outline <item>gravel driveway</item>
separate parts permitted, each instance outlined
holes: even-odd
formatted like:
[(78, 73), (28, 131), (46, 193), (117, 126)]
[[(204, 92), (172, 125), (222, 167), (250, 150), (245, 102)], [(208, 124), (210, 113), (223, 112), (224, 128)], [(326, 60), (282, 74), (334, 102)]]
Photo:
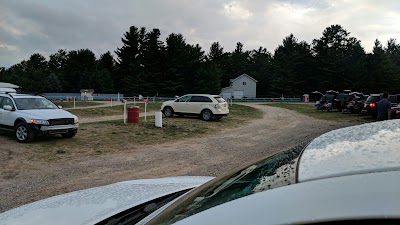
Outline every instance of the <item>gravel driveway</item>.
[[(304, 140), (308, 140), (328, 131), (341, 127), (347, 126), (349, 124), (318, 120), (284, 109), (249, 103), (248, 105), (261, 109), (264, 113), (263, 118), (254, 120), (244, 126), (235, 129), (225, 130), (207, 137), (193, 138), (175, 142), (142, 147), (137, 146), (127, 151), (98, 156), (82, 157), (66, 162), (41, 165), (32, 165), (30, 169), (24, 169), (11, 179), (0, 176), (0, 212), (37, 200), (63, 193), (125, 180), (185, 175), (204, 175), (219, 176), (231, 170), (261, 158), (268, 154), (284, 150)], [(2, 144), (0, 148), (0, 157), (12, 157), (10, 147)], [(16, 144), (25, 150), (29, 150), (29, 145)], [(0, 134), (0, 142), (4, 143), (7, 138)], [(0, 164), (4, 160), (0, 158)]]

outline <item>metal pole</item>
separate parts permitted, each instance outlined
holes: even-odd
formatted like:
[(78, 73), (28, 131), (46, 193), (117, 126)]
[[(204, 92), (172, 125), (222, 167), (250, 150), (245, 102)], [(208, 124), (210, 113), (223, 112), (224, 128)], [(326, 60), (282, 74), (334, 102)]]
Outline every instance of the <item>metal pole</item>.
[(135, 99), (136, 97), (134, 95), (134, 106), (135, 104)]
[(124, 124), (126, 124), (126, 102), (124, 102)]
[(145, 121), (147, 121), (147, 118), (146, 120), (147, 117), (146, 118), (147, 115), (147, 102), (145, 102)]
[(74, 109), (76, 109), (76, 105), (75, 100), (76, 97), (74, 97)]

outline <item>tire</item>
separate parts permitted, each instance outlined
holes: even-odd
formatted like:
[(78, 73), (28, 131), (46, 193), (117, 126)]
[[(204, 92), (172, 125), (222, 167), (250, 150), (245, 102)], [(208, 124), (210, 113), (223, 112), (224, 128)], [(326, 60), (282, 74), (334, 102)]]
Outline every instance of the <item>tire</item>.
[(36, 132), (32, 129), (25, 123), (22, 123), (22, 122), (18, 124), (17, 125), (14, 130), (16, 140), (21, 143), (27, 143), (31, 142), (35, 139), (36, 135)]
[(75, 131), (69, 131), (71, 132), (60, 134), (63, 136), (61, 137), (68, 138), (72, 138), (77, 134), (77, 130), (73, 130)]
[(174, 110), (170, 107), (168, 106), (163, 109), (163, 114), (167, 117), (173, 117), (174, 113)]
[(207, 121), (211, 121), (213, 118), (213, 114), (209, 109), (205, 109), (201, 112), (201, 116), (203, 120)]

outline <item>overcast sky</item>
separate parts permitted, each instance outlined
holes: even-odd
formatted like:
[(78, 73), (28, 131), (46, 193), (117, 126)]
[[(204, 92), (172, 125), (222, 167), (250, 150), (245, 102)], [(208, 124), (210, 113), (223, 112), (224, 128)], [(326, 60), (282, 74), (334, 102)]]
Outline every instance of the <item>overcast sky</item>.
[(199, 44), (207, 53), (212, 43), (217, 41), (223, 46), (225, 51), (232, 51), (238, 41), (243, 42), (245, 50), (252, 50), (262, 46), (272, 53), (282, 42), (283, 38), (293, 33), (298, 40), (310, 43), (313, 39), (321, 37), (324, 29), (333, 24), (340, 24), (355, 37), (360, 40), (362, 45), (367, 52), (371, 52), (374, 40), (378, 39), (385, 45), (389, 38), (394, 38), (400, 41), (400, 0), (258, 0), (74, 0), (0, 0), (0, 66), (8, 67), (28, 58), (34, 53), (40, 53), (46, 57), (58, 51), (58, 49), (75, 50), (87, 48), (95, 52), (97, 56), (108, 51), (115, 55), (114, 51), (122, 45), (121, 38), (130, 26), (145, 27), (149, 30), (156, 28), (161, 29), (162, 41), (171, 33), (181, 33), (189, 44)]

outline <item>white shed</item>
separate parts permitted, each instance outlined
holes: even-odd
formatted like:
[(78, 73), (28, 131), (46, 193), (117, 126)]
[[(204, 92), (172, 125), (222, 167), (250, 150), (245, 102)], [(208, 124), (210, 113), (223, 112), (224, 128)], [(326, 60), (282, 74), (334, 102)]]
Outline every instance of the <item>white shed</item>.
[(255, 98), (256, 96), (256, 89), (257, 83), (258, 81), (246, 74), (242, 74), (236, 78), (230, 80), (230, 86), (228, 87), (222, 88), (220, 95), (224, 98), (233, 98), (237, 99), (248, 98)]

